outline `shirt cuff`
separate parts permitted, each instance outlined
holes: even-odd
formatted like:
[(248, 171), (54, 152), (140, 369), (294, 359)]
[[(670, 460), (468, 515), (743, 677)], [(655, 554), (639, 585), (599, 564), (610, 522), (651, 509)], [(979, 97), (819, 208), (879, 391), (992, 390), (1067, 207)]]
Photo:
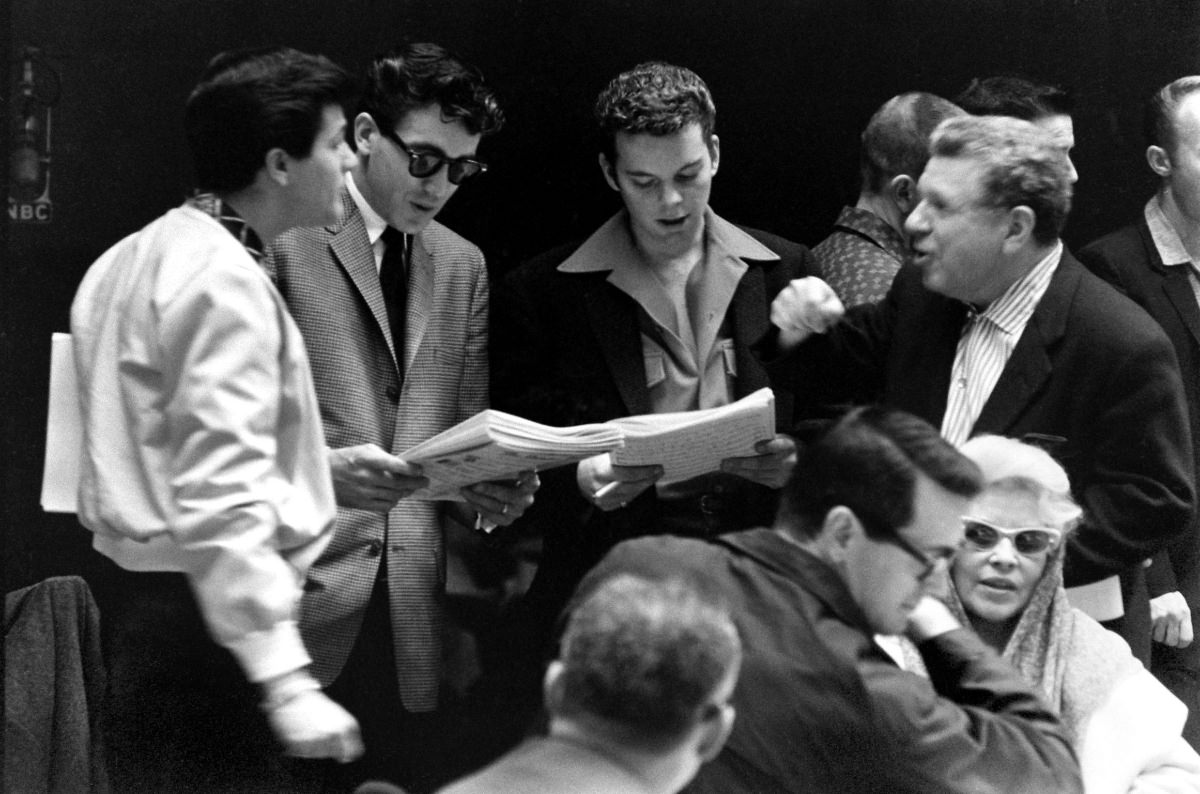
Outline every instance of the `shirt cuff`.
[(303, 644), (296, 621), (286, 619), (268, 630), (253, 632), (231, 643), (227, 646), (237, 659), (251, 682), (258, 683), (307, 666), (311, 660)]

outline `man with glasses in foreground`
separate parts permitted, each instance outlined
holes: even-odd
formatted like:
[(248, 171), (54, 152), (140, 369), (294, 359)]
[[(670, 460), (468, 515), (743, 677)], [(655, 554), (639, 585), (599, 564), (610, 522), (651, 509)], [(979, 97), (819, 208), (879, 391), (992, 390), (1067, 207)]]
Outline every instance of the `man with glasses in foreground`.
[(510, 524), (531, 502), (538, 482), (531, 472), (515, 483), (482, 483), (463, 489), (464, 504), (405, 499), (426, 482), (418, 469), (395, 455), (487, 408), (488, 279), (481, 251), (433, 219), (461, 184), (486, 170), (477, 153), (482, 137), (499, 129), (503, 117), (480, 73), (435, 44), (411, 44), (374, 60), (351, 129), (356, 161), (346, 179), (342, 220), (326, 228), (298, 230), (277, 241), (267, 265), (303, 334), (311, 361), (328, 444), (338, 512), (335, 538), (311, 570), (301, 607), (301, 629), (314, 658), (313, 670), (330, 695), (359, 718), (366, 747), (365, 759), (348, 772), (331, 768), (347, 789), (366, 777), (391, 780), (416, 792), (430, 790), (449, 773), (438, 766), (457, 757), (439, 744), (446, 732), (446, 716), (438, 714), (442, 651), (445, 552), (443, 520)]
[[(963, 516), (982, 484), (978, 468), (940, 437), (934, 427), (907, 413), (881, 408), (857, 408), (803, 447), (773, 527), (728, 534), (712, 542), (663, 536), (620, 543), (582, 583), (580, 594), (617, 571), (655, 580), (681, 576), (703, 592), (721, 594), (729, 604), (743, 642), (745, 660), (732, 702), (738, 717), (724, 750), (700, 771), (689, 792), (769, 791), (880, 792), (1080, 791), (1079, 769), (1058, 719), (1017, 675), (927, 591), (963, 541)], [(874, 640), (874, 635), (904, 633), (913, 640), (930, 672), (929, 680), (900, 669)]]

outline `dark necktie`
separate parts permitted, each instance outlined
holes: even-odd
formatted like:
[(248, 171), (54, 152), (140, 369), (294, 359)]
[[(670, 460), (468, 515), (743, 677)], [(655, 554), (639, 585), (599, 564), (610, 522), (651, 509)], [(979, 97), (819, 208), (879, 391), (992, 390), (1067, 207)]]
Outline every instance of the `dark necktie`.
[(405, 323), (407, 290), (406, 235), (388, 225), (381, 236), (385, 246), (381, 263), (379, 276), (398, 368), (402, 373), (404, 368)]

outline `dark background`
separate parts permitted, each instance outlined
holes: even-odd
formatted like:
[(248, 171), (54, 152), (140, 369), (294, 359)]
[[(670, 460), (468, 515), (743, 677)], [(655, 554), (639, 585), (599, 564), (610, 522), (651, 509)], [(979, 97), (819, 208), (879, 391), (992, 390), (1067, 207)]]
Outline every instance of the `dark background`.
[[(723, 163), (711, 200), (720, 215), (813, 245), (823, 237), (840, 208), (856, 194), (857, 135), (873, 110), (896, 92), (921, 89), (952, 97), (973, 77), (1011, 70), (1071, 87), (1077, 94), (1075, 161), (1081, 176), (1066, 238), (1075, 247), (1133, 218), (1154, 187), (1141, 155), (1140, 104), (1147, 92), (1183, 74), (1200, 73), (1200, 5), (1193, 0), (531, 0), (411, 0), (383, 3), (354, 0), (4, 0), (0, 20), (12, 12), (3, 54), (11, 64), (25, 46), (41, 47), (61, 74), (62, 100), (54, 110), (53, 223), (44, 226), (11, 224), (0, 235), (5, 251), (0, 289), (0, 364), (3, 428), (1, 583), (7, 591), (53, 574), (86, 572), (90, 537), (68, 516), (45, 516), (37, 505), (42, 463), (50, 333), (67, 330), (69, 302), (85, 269), (107, 247), (185, 198), (190, 176), (180, 123), (183, 100), (209, 56), (224, 48), (281, 43), (327, 55), (359, 73), (370, 56), (404, 38), (438, 41), (478, 64), (501, 94), (510, 123), (481, 150), (493, 167), (484, 180), (459, 192), (440, 219), (483, 247), (496, 274), (537, 251), (589, 232), (616, 208), (616, 198), (601, 181), (589, 135), (591, 102), (609, 78), (643, 60), (663, 59), (691, 67), (707, 80), (716, 100)], [(4, 102), (7, 129), (13, 107)]]

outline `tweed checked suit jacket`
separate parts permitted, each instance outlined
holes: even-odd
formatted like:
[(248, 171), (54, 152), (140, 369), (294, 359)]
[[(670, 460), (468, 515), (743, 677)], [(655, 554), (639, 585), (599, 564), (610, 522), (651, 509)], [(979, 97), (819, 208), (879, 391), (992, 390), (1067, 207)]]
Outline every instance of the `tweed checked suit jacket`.
[[(487, 407), (488, 277), (480, 249), (435, 221), (416, 237), (413, 245), (404, 351), (394, 351), (373, 253), (361, 214), (347, 190), (343, 195), (345, 213), (340, 223), (324, 229), (295, 229), (276, 240), (266, 264), (306, 340), (328, 445), (333, 449), (370, 443), (397, 454)], [(328, 686), (340, 673), (356, 639), (386, 543), (390, 610), (399, 688), (404, 706), (411, 711), (433, 710), (437, 703), (442, 638), (445, 557), (441, 504), (403, 499), (386, 515), (339, 507), (334, 539), (309, 572), (301, 607), (301, 630), (319, 682)]]

